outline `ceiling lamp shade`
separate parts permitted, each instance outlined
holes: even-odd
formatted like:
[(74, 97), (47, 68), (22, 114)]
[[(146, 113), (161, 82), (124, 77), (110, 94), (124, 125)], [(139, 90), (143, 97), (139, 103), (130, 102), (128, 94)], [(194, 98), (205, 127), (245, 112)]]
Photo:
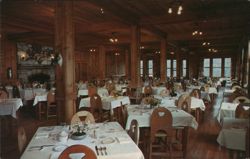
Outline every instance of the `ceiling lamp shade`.
[(172, 0), (174, 1), (170, 2), (168, 9), (168, 13), (171, 14), (172, 14), (174, 8), (178, 9), (177, 10), (177, 14), (180, 15), (182, 14), (183, 9), (182, 4), (180, 0)]
[(112, 36), (113, 37), (109, 38), (109, 41), (112, 43), (117, 43), (118, 42), (118, 38), (116, 37), (114, 32), (113, 31)]

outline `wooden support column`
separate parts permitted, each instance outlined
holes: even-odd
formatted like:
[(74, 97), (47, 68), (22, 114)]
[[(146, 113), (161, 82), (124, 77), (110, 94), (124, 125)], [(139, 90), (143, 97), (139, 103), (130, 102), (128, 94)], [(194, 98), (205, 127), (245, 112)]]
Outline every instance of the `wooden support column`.
[(247, 73), (248, 77), (247, 76), (248, 80), (247, 79), (248, 82), (248, 96), (250, 99), (250, 39), (248, 42), (248, 69)]
[(139, 67), (140, 57), (140, 48), (139, 50), (140, 44), (140, 27), (138, 26), (132, 26), (132, 30), (131, 46), (131, 87), (136, 87), (140, 85), (140, 77), (139, 70), (140, 72)]
[(165, 82), (166, 80), (166, 52), (167, 42), (166, 38), (162, 38), (161, 40), (161, 44), (160, 59), (160, 80), (161, 82)]
[[(56, 91), (56, 102), (58, 106), (57, 109), (57, 116), (58, 123), (62, 122), (64, 121), (63, 117), (65, 116), (64, 105), (64, 96), (65, 98), (64, 90), (63, 71), (63, 70), (62, 66), (56, 65), (55, 71)], [(62, 39), (64, 36), (64, 27), (60, 25), (64, 24), (63, 23), (63, 6), (61, 2), (57, 2), (55, 10), (55, 52), (60, 53), (64, 53), (62, 52), (63, 48), (63, 43)]]
[(222, 72), (221, 73), (221, 77), (224, 77), (225, 71), (225, 66), (224, 68), (225, 64), (225, 58), (222, 58), (221, 70)]
[(71, 119), (73, 115), (76, 111), (75, 100), (76, 96), (75, 91), (75, 63), (74, 42), (74, 38), (73, 15), (73, 1), (58, 1), (56, 6), (55, 27), (55, 45), (57, 50), (62, 54), (63, 62), (62, 68), (57, 68), (56, 72), (56, 76), (57, 98), (58, 103), (57, 104), (61, 109), (59, 113), (61, 115), (59, 120), (65, 122), (70, 123)]
[(100, 79), (105, 79), (106, 75), (106, 55), (105, 48), (102, 44), (100, 47), (99, 45), (99, 75)]
[(125, 75), (128, 80), (130, 77), (130, 57), (129, 52), (126, 48), (125, 53)]

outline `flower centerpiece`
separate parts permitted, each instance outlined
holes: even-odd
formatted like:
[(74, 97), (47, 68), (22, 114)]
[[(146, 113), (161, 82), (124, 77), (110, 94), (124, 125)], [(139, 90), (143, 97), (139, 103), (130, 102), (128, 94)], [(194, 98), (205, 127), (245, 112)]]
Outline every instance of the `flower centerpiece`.
[(145, 102), (145, 104), (149, 104), (150, 106), (150, 108), (154, 108), (155, 107), (161, 103), (161, 100), (153, 97), (154, 96), (149, 96), (151, 97), (146, 97)]

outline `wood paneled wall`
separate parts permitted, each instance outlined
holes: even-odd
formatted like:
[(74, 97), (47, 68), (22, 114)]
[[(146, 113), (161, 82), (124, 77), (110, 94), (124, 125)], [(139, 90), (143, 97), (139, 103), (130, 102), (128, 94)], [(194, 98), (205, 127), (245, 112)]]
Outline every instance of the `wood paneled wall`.
[[(0, 78), (1, 78), (0, 82), (4, 83), (5, 84), (14, 84), (17, 78), (17, 52), (16, 43), (13, 42), (9, 40), (3, 36), (1, 38), (1, 65), (0, 69), (1, 69), (0, 73), (1, 77)], [(12, 72), (12, 78), (10, 79), (7, 78), (7, 69), (10, 68), (11, 68)]]
[(112, 77), (114, 75), (124, 75), (125, 77), (126, 73), (126, 59), (125, 52), (119, 52), (120, 53), (118, 55), (115, 53), (119, 53), (117, 52), (113, 52), (113, 51), (111, 52), (107, 52), (106, 55), (106, 76), (108, 77)]
[[(198, 77), (202, 62), (201, 62), (203, 58), (230, 57), (232, 58), (232, 78), (242, 79), (242, 68), (248, 66), (243, 64), (241, 48), (238, 53), (218, 54), (205, 54), (201, 53), (199, 54), (194, 54), (180, 53), (180, 60), (187, 59), (189, 76), (192, 77)], [(90, 80), (96, 78), (100, 78), (100, 66), (99, 51), (97, 48), (96, 52), (82, 51), (77, 50), (75, 57), (76, 61), (75, 62), (75, 81), (84, 80)], [(17, 79), (17, 75), (16, 50), (16, 43), (7, 39), (2, 36), (1, 40), (0, 69), (0, 82), (13, 84)], [(130, 67), (132, 67), (129, 60), (130, 52), (125, 49), (123, 51), (119, 51), (120, 56), (116, 56), (114, 51), (106, 51), (106, 77), (109, 77), (113, 75), (126, 75), (129, 79), (130, 75)], [(148, 71), (147, 60), (153, 59), (154, 67), (154, 77), (160, 77), (160, 54), (150, 53), (142, 53), (140, 59), (143, 60), (144, 71), (144, 75), (148, 75)], [(13, 79), (7, 79), (7, 70), (8, 66), (12, 68), (13, 75)], [(167, 59), (176, 59), (176, 55), (167, 54)], [(247, 59), (247, 52), (249, 49), (245, 47), (246, 52), (243, 59)], [(248, 74), (246, 72), (244, 79), (246, 84)]]

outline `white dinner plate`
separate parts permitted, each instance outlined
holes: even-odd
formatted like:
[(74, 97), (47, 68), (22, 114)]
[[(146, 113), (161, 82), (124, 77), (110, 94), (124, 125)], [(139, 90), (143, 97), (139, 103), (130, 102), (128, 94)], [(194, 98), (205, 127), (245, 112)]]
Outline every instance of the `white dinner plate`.
[(109, 137), (101, 140), (101, 144), (110, 144), (115, 142), (115, 139), (111, 137)]

